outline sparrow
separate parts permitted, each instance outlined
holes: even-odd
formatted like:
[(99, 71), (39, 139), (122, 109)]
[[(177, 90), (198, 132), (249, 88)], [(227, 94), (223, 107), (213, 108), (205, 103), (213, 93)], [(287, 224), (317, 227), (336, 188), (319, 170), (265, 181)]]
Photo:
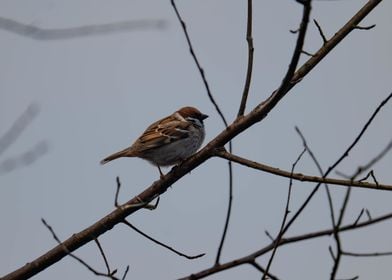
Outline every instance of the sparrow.
[(204, 120), (209, 116), (202, 113), (197, 109), (193, 107), (188, 106), (182, 108), (168, 116), (151, 124), (135, 142), (129, 147), (113, 154), (103, 159), (100, 163), (104, 164), (118, 158), (125, 157), (137, 157), (148, 161), (158, 167), (161, 176), (162, 178), (163, 174), (160, 167), (167, 166), (177, 165), (196, 152), (200, 147), (205, 137)]

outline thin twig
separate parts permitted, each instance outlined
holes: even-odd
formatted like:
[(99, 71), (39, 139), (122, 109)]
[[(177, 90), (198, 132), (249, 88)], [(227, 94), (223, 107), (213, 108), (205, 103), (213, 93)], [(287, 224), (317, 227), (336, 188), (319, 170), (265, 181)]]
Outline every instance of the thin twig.
[(369, 220), (372, 220), (372, 217), (369, 210), (367, 209), (365, 209), (365, 212)]
[(254, 260), (249, 263), (259, 271), (264, 274), (268, 274), (266, 275), (270, 278), (269, 279), (275, 280), (279, 280), (279, 278), (272, 274), (268, 272), (255, 261)]
[(134, 230), (138, 233), (155, 243), (171, 251), (180, 256), (184, 257), (188, 259), (194, 259), (199, 258), (205, 255), (205, 253), (200, 254), (192, 256), (187, 255), (178, 251), (179, 250), (174, 249), (171, 247), (167, 245), (148, 235), (124, 219), (123, 223)]
[(190, 53), (200, 73), (209, 98), (211, 102), (220, 116), (226, 128), (228, 126), (228, 122), (227, 122), (225, 117), (210, 90), (210, 88), (206, 78), (204, 70), (199, 62), (199, 61), (196, 55), (189, 35), (187, 29), (185, 21), (182, 18), (177, 8), (176, 4), (174, 0), (171, 0), (171, 4), (180, 23), (188, 45)]
[(369, 30), (374, 28), (375, 26), (376, 28), (376, 24), (372, 24), (374, 25), (366, 26), (358, 26), (360, 25), (355, 26), (355, 29), (362, 30)]
[(229, 195), (228, 206), (225, 221), (223, 232), (220, 241), (217, 251), (216, 257), (215, 260), (215, 264), (219, 264), (221, 255), (226, 237), (231, 216), (232, 203), (233, 199), (233, 181), (232, 162), (230, 161), (228, 162), (229, 168)]
[(310, 57), (313, 57), (315, 55), (307, 51), (303, 50), (301, 52), (306, 55)]
[(117, 176), (116, 179), (116, 184), (117, 182), (116, 187), (115, 200), (114, 204), (116, 208), (119, 207), (118, 199), (119, 195), (120, 187), (121, 189), (121, 184), (119, 176)]
[[(278, 246), (278, 245), (283, 237), (283, 231), (289, 212), (290, 214), (289, 207), (291, 197), (291, 193), (293, 182), (293, 181), (292, 177), (290, 177), (287, 197), (285, 209), (280, 229), (278, 234), (275, 240), (274, 241), (274, 247), (273, 249), (266, 268), (266, 272), (263, 275), (262, 280), (265, 280), (266, 278), (277, 250)], [(292, 165), (291, 172), (292, 174), (294, 171), (296, 166), (306, 151), (307, 151), (306, 146), (301, 153), (300, 153), (295, 161)]]
[(360, 220), (364, 212), (364, 208), (362, 208), (359, 214), (354, 223), (355, 224), (357, 224)]
[(345, 251), (344, 252), (343, 250), (342, 255), (356, 257), (376, 257), (387, 256), (391, 256), (392, 254), (392, 252), (383, 252), (365, 253), (357, 253)]
[(323, 44), (325, 45), (328, 41), (320, 25), (316, 19), (313, 19), (313, 21), (315, 24), (319, 32), (319, 33), (323, 40)]
[(98, 239), (99, 238), (95, 238), (94, 240), (99, 249), (100, 252), (102, 257), (103, 257), (104, 262), (107, 270), (107, 274), (110, 275), (112, 275), (117, 272), (117, 269), (115, 269), (112, 273), (109, 265), (109, 264), (103, 249)]
[(118, 202), (118, 198), (121, 186), (121, 184), (119, 176), (117, 176), (116, 179), (116, 189), (114, 205), (117, 208), (125, 207), (126, 208), (133, 208), (131, 207), (138, 208), (144, 208), (150, 210), (155, 210), (159, 204), (160, 198), (158, 195), (157, 200), (155, 203), (156, 204), (149, 204), (149, 202), (145, 202), (141, 200), (141, 199), (137, 197), (138, 199), (138, 203), (130, 205), (121, 206)]
[[(304, 136), (298, 127), (296, 125), (295, 129), (296, 131), (299, 135), (305, 148), (308, 152), (311, 158), (315, 164), (321, 176), (323, 176), (324, 172), (319, 162), (310, 148)], [(333, 204), (332, 195), (331, 195), (329, 187), (327, 183), (325, 183), (325, 188), (327, 196), (330, 212), (332, 226), (335, 226), (335, 217)]]
[(366, 181), (369, 177), (370, 176), (371, 176), (374, 182), (377, 186), (379, 185), (378, 181), (375, 176), (374, 171), (375, 170), (371, 170), (365, 177), (359, 180), (361, 182)]
[(270, 231), (265, 230), (264, 232), (269, 239), (270, 239), (273, 243), (274, 239), (270, 233), (268, 232)]
[(127, 265), (126, 270), (125, 270), (122, 278), (120, 279), (125, 280), (126, 277), (129, 271), (129, 265)]
[(114, 276), (114, 275), (110, 273), (110, 268), (108, 273), (105, 273), (99, 272), (93, 268), (82, 259), (75, 255), (71, 252), (69, 250), (60, 240), (57, 236), (52, 227), (42, 218), (41, 219), (41, 220), (44, 225), (51, 233), (53, 237), (58, 243), (60, 245), (61, 245), (63, 249), (66, 253), (68, 255), (79, 262), (80, 263), (90, 271), (96, 275), (106, 277), (115, 280), (120, 280)]
[[(373, 158), (366, 164), (358, 167), (356, 172), (351, 176), (351, 178), (355, 178), (372, 167), (372, 166), (383, 158), (392, 148), (392, 140), (391, 140), (382, 151)], [(377, 185), (378, 183), (374, 176), (373, 172), (370, 172), (371, 174)]]
[(254, 50), (252, 32), (252, 1), (254, 0), (248, 0), (247, 9), (247, 27), (246, 38), (248, 45), (248, 63), (246, 75), (246, 79), (244, 87), (241, 101), (239, 109), (237, 116), (237, 118), (243, 116), (245, 111), (248, 96), (250, 88), (251, 82), (252, 73), (253, 65)]
[(334, 262), (336, 261), (336, 257), (331, 246), (329, 246), (328, 249), (329, 252), (331, 257)]
[[(210, 101), (214, 106), (216, 110), (223, 122), (226, 128), (228, 127), (228, 123), (224, 115), (211, 92), (209, 85), (206, 78), (204, 70), (201, 65), (196, 55), (189, 35), (187, 31), (186, 23), (182, 18), (178, 10), (174, 0), (171, 0), (171, 4), (180, 23), (188, 45), (190, 53), (202, 78), (205, 87)], [(233, 198), (233, 176), (232, 163), (230, 162), (228, 163), (229, 175), (229, 192), (228, 207), (225, 222), (224, 228), (221, 239), (218, 249), (215, 264), (219, 263), (219, 261), (225, 240), (228, 228), (231, 215), (232, 204)], [(232, 143), (233, 142), (229, 141), (229, 151), (232, 152)]]

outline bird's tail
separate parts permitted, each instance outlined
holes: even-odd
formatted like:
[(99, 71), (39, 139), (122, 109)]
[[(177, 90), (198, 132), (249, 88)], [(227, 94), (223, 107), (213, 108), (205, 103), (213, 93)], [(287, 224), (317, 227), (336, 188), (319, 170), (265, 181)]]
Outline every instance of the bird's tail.
[(115, 153), (107, 157), (100, 161), (100, 164), (105, 164), (115, 159), (122, 157), (131, 157), (135, 156), (131, 153), (129, 148), (127, 148), (123, 150)]

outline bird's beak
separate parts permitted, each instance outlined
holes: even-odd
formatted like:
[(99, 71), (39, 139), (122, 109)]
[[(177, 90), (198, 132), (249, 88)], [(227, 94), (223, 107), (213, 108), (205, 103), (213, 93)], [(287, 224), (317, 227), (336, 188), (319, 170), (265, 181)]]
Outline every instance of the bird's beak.
[(208, 115), (202, 114), (201, 117), (202, 121), (203, 120), (209, 117)]

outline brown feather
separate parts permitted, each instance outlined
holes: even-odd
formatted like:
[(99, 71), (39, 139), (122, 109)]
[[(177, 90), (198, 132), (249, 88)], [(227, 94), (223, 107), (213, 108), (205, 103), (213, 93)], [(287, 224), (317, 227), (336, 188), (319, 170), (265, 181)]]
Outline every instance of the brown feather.
[(105, 164), (115, 159), (123, 157), (134, 157), (136, 156), (130, 148), (127, 148), (123, 150), (115, 153), (111, 155), (100, 161), (100, 164)]

